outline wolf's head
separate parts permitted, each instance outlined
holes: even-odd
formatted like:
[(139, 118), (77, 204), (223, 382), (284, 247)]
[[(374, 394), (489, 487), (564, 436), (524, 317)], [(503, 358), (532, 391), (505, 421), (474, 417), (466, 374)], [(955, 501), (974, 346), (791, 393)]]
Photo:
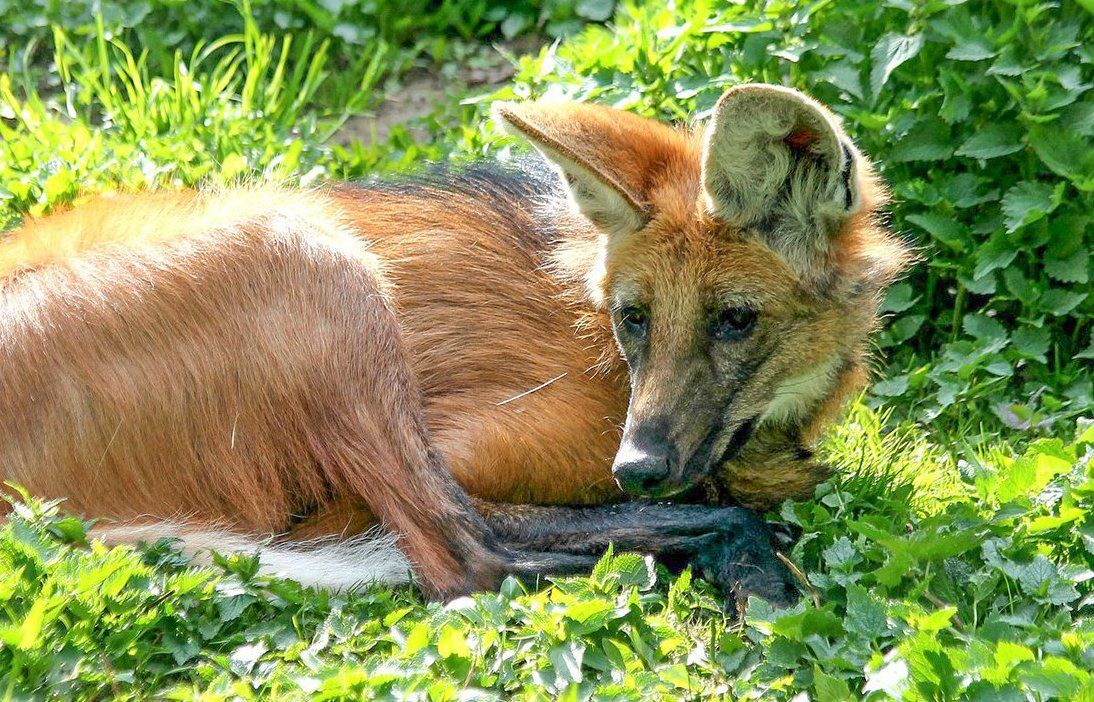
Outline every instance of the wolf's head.
[[(876, 321), (879, 294), (910, 262), (906, 248), (879, 224), (876, 214), (885, 197), (872, 170), (829, 111), (800, 92), (780, 87), (754, 84), (735, 87), (725, 93), (702, 129), (679, 129), (612, 108), (574, 103), (498, 103), (494, 112), (507, 128), (528, 138), (562, 173), (577, 212), (594, 224), (600, 235), (569, 261), (563, 249), (559, 266), (580, 265), (592, 300), (611, 313), (617, 342), (631, 370), (631, 396), (623, 437), (613, 468), (617, 481), (632, 496), (663, 497), (680, 493), (723, 471), (729, 476), (735, 459), (752, 446), (790, 449), (791, 461), (834, 405), (861, 386), (865, 340)], [(804, 487), (774, 482), (763, 489), (786, 494), (762, 495), (752, 502), (773, 502)]]

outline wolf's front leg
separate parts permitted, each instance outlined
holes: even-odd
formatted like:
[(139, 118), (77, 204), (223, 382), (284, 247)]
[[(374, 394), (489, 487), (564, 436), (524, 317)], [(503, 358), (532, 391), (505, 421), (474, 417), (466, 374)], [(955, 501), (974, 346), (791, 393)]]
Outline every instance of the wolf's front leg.
[(500, 541), (513, 550), (599, 556), (611, 545), (616, 549), (650, 554), (670, 566), (692, 563), (704, 577), (735, 596), (754, 594), (779, 605), (790, 605), (798, 599), (798, 593), (791, 575), (775, 554), (772, 531), (755, 513), (745, 508), (632, 502), (600, 507), (527, 506), (477, 502), (476, 506)]

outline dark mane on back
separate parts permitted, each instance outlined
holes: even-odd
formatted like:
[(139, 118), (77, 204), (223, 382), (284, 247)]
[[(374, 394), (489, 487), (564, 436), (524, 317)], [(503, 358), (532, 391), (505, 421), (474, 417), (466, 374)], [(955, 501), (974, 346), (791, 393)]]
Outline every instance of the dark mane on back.
[(542, 251), (557, 238), (555, 224), (549, 215), (551, 204), (565, 202), (567, 195), (557, 172), (541, 157), (528, 155), (507, 161), (487, 160), (451, 163), (435, 163), (416, 173), (377, 177), (345, 184), (350, 190), (411, 197), (438, 198), (453, 196), (478, 203), (484, 209), (508, 219), (510, 233), (530, 249)]
[(363, 189), (400, 194), (417, 195), (440, 191), (476, 198), (501, 198), (507, 201), (518, 200), (536, 201), (547, 197), (564, 195), (558, 174), (542, 158), (526, 156), (509, 161), (485, 160), (460, 163), (431, 163), (421, 172), (368, 179), (353, 184)]

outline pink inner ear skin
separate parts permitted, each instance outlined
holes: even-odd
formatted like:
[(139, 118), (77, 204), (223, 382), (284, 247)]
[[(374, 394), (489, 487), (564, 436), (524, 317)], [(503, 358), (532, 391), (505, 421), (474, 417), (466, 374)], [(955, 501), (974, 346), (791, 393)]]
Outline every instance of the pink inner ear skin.
[(788, 135), (784, 140), (788, 147), (794, 151), (802, 151), (812, 146), (819, 140), (819, 136), (816, 132), (806, 129), (802, 129)]

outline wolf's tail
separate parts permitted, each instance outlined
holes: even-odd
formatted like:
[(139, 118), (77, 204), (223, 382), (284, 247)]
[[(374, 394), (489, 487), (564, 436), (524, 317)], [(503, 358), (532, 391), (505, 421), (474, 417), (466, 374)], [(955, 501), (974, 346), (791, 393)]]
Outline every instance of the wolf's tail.
[(97, 525), (90, 534), (110, 545), (149, 543), (165, 538), (175, 541), (175, 547), (198, 564), (211, 564), (211, 551), (226, 555), (236, 553), (258, 555), (261, 573), (294, 580), (303, 585), (332, 590), (345, 590), (361, 584), (377, 583), (390, 584), (407, 583), (411, 578), (411, 566), (405, 555), (396, 547), (396, 536), (376, 529), (345, 539), (325, 538), (306, 541), (288, 542), (250, 536), (227, 530), (199, 527), (179, 521), (163, 521), (150, 523)]

